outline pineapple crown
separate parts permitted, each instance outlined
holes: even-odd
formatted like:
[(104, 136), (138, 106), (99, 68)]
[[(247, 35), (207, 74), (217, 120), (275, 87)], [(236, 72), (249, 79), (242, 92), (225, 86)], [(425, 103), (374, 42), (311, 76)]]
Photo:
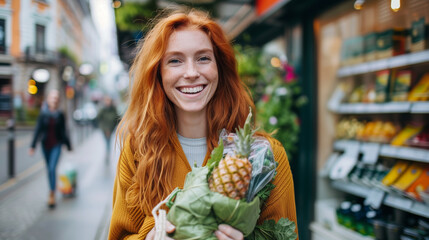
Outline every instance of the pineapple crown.
[(249, 113), (247, 117), (244, 125), (243, 128), (239, 127), (236, 131), (236, 132), (238, 139), (235, 143), (236, 147), (235, 154), (236, 152), (237, 157), (242, 158), (247, 158), (250, 154), (251, 149), (251, 145), (254, 141), (253, 135), (256, 131), (256, 129), (253, 129), (251, 125), (252, 111), (251, 107), (249, 107)]
[[(239, 141), (235, 142), (236, 148), (235, 153), (237, 157), (244, 158), (249, 156), (251, 148), (251, 144), (252, 144), (254, 140), (253, 135), (256, 131), (251, 128), (251, 123), (252, 111), (250, 106), (249, 109), (249, 115), (248, 115), (243, 128), (236, 129), (236, 133)], [(213, 169), (218, 166), (219, 162), (223, 158), (223, 154), (224, 146), (222, 138), (220, 138), (219, 145), (213, 149), (210, 158), (207, 163), (208, 169), (209, 167), (209, 172), (208, 176), (210, 176)]]

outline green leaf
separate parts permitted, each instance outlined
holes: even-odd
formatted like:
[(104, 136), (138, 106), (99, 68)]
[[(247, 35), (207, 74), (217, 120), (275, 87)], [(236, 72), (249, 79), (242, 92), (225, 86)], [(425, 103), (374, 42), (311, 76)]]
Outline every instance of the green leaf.
[(277, 240), (278, 239), (295, 239), (297, 238), (297, 234), (295, 233), (295, 229), (296, 227), (294, 222), (284, 218), (279, 219), (279, 220), (275, 226), (275, 229), (274, 234)]
[(265, 187), (261, 189), (257, 194), (257, 196), (259, 196), (261, 198), (262, 202), (266, 201), (270, 195), (271, 191), (275, 188), (275, 185), (271, 182), (270, 182), (264, 186)]
[(272, 219), (264, 221), (262, 225), (257, 225), (254, 230), (250, 235), (246, 237), (246, 240), (294, 240), (297, 238), (297, 234), (294, 232), (296, 227), (294, 222), (286, 218), (282, 218), (276, 223)]
[(220, 141), (218, 146), (214, 148), (208, 161), (207, 165), (209, 169), (209, 172), (208, 177), (214, 168), (218, 166), (219, 163), (223, 156), (223, 153), (224, 147), (222, 138), (220, 138)]

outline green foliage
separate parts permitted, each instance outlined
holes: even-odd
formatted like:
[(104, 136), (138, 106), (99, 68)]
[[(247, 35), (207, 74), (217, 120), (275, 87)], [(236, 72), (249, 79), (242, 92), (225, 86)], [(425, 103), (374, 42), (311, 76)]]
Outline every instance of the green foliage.
[(73, 63), (78, 64), (79, 64), (79, 62), (78, 58), (75, 53), (73, 53), (67, 46), (63, 46), (58, 49), (58, 53), (62, 56), (67, 58), (71, 60)]
[(210, 176), (210, 174), (214, 168), (218, 166), (219, 163), (223, 156), (223, 153), (224, 147), (222, 138), (220, 138), (220, 142), (218, 146), (214, 148), (208, 161), (207, 165), (209, 169), (209, 173), (208, 176)]
[(294, 240), (297, 238), (297, 234), (294, 232), (296, 227), (294, 222), (284, 218), (281, 218), (276, 224), (274, 220), (268, 220), (264, 221), (262, 225), (257, 225), (254, 230), (245, 240), (264, 240), (268, 239), (273, 240)]
[(137, 32), (146, 30), (151, 19), (156, 16), (158, 8), (155, 0), (150, 0), (145, 3), (133, 2), (128, 2), (124, 3), (120, 8), (115, 9), (115, 13), (116, 23), (119, 30), (124, 31)]
[(251, 145), (254, 141), (253, 134), (257, 131), (253, 129), (251, 124), (252, 116), (252, 110), (250, 106), (249, 108), (249, 113), (247, 117), (244, 125), (243, 128), (239, 127), (236, 131), (237, 136), (239, 140), (234, 144), (236, 144), (236, 148), (235, 152), (239, 158), (244, 157), (242, 158), (246, 158), (249, 156), (251, 149)]
[(258, 99), (262, 96), (264, 87), (263, 84), (265, 84), (261, 80), (261, 70), (262, 62), (260, 62), (262, 54), (260, 49), (256, 48), (238, 45), (234, 45), (235, 53), (238, 65), (238, 73), (241, 79), (249, 88), (252, 94), (254, 99)]
[(306, 98), (301, 95), (301, 88), (291, 66), (284, 64), (279, 67), (273, 67), (270, 62), (272, 56), (264, 55), (260, 49), (236, 45), (235, 48), (238, 65), (239, 74), (241, 78), (251, 90), (256, 107), (257, 113), (257, 125), (267, 132), (275, 132), (274, 137), (282, 143), (288, 153), (289, 157), (297, 151), (297, 146), (299, 131), (300, 129), (298, 111), (299, 107), (306, 103)]
[(299, 94), (300, 90), (299, 86), (295, 83), (287, 84), (278, 79), (273, 78), (271, 83), (266, 87), (264, 96), (260, 100), (256, 102), (256, 107), (258, 111), (258, 121), (266, 132), (275, 132), (275, 138), (279, 140), (283, 145), (288, 153), (294, 153), (297, 149), (298, 136), (300, 128), (298, 115), (293, 109), (295, 106), (296, 102), (293, 96)]
[(272, 183), (273, 179), (272, 181), (268, 183), (258, 192), (256, 196), (260, 197), (261, 201), (261, 202), (265, 202), (268, 198), (269, 197), (271, 192), (275, 187), (276, 186)]
[(259, 49), (250, 47), (244, 47), (240, 45), (235, 45), (234, 48), (238, 65), (238, 72), (240, 76), (258, 76), (260, 73), (260, 65), (259, 61), (261, 56), (261, 52)]
[(211, 17), (215, 18), (219, 17), (218, 10), (217, 12), (218, 6), (218, 1), (198, 1), (180, 0), (168, 0), (169, 2), (173, 2), (182, 6), (185, 6), (192, 9), (196, 9), (208, 12)]

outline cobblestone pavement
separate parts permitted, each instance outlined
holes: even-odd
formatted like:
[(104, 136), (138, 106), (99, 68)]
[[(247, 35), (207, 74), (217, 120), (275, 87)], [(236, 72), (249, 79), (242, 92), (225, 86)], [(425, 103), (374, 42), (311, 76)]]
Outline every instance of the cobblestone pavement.
[(114, 176), (119, 150), (112, 150), (110, 164), (105, 163), (104, 142), (101, 131), (96, 131), (72, 152), (63, 151), (58, 169), (66, 162), (72, 162), (78, 170), (78, 182), (77, 195), (70, 199), (57, 192), (57, 207), (53, 210), (48, 209), (46, 204), (48, 195), (48, 184), (44, 165), (37, 173), (32, 175), (21, 185), (0, 198), (0, 240), (44, 240), (57, 239), (66, 240), (105, 239), (108, 228)]

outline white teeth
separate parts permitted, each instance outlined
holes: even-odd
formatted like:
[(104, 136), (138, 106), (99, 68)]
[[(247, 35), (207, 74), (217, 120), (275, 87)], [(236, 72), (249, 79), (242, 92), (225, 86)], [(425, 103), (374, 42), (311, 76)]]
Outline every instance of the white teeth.
[(186, 88), (181, 88), (180, 91), (184, 93), (197, 93), (203, 90), (203, 86), (196, 86), (198, 87)]

